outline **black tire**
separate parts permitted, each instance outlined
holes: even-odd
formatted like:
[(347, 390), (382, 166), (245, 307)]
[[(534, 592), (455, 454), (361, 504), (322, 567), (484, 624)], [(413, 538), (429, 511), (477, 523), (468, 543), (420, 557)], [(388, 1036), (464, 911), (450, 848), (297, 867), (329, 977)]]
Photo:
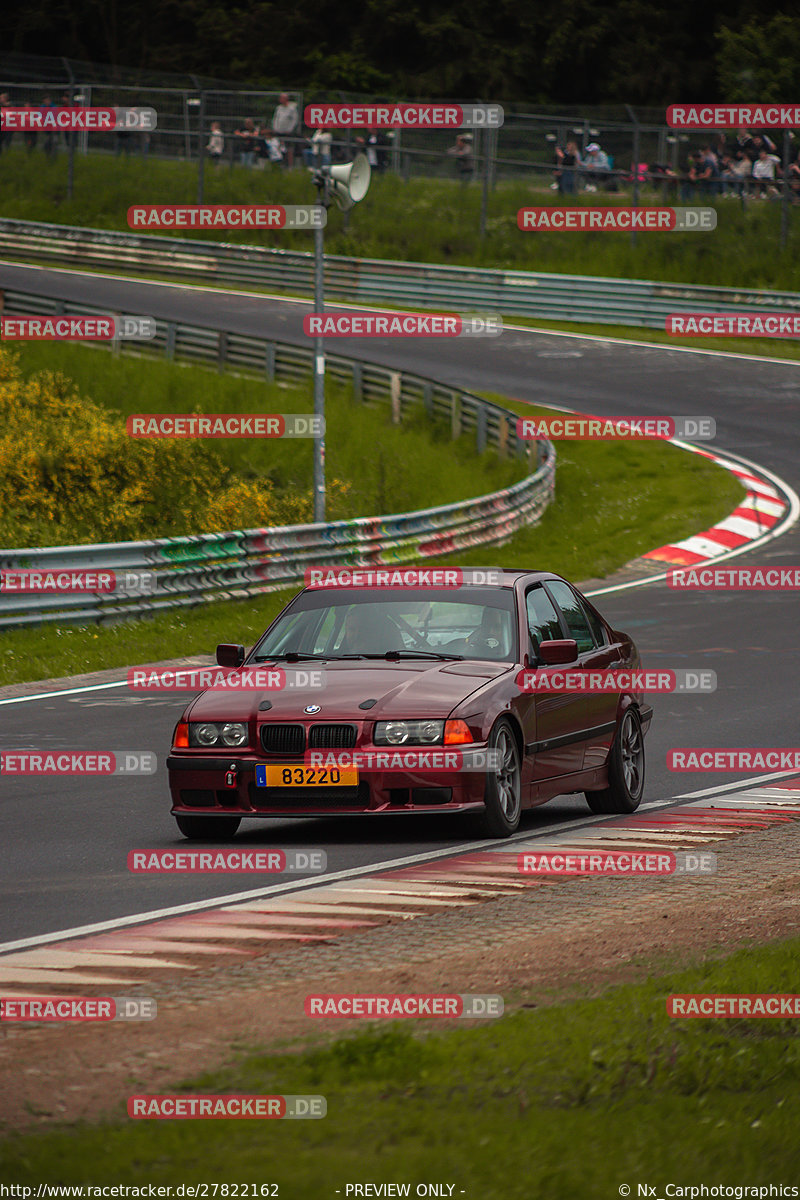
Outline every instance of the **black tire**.
[(482, 823), (484, 833), (497, 838), (509, 837), (519, 827), (521, 812), (521, 758), (513, 728), (508, 719), (500, 718), (491, 729), (487, 747), (501, 752), (501, 765), (499, 769), (487, 772), (485, 790), (485, 810)]
[(214, 817), (176, 814), (175, 818), (180, 832), (189, 840), (212, 842), (226, 841), (231, 839), (237, 831), (242, 819), (238, 817)]
[(597, 814), (629, 814), (637, 809), (643, 796), (645, 775), (645, 761), (644, 738), (640, 717), (637, 709), (632, 706), (626, 709), (618, 727), (610, 753), (608, 766), (609, 784), (607, 788), (584, 793), (590, 810)]

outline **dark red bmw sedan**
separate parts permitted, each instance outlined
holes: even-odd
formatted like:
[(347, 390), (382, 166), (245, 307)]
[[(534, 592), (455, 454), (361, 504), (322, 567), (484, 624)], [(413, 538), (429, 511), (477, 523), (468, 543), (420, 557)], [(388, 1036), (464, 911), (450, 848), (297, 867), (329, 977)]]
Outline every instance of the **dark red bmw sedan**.
[[(247, 656), (241, 645), (219, 645), (216, 662), (244, 687), (216, 687), (200, 693), (186, 707), (176, 727), (168, 765), (173, 811), (181, 832), (189, 839), (216, 840), (233, 837), (243, 818), (479, 812), (486, 834), (503, 838), (518, 829), (521, 812), (561, 794), (583, 792), (593, 813), (628, 813), (639, 807), (645, 779), (644, 737), (653, 715), (634, 674), (626, 691), (624, 675), (641, 667), (637, 650), (630, 636), (613, 629), (582, 594), (561, 577), (545, 572), (505, 571), (491, 585), (448, 587), (306, 587), (281, 612)], [(581, 690), (582, 678), (605, 679), (623, 672), (619, 690)]]

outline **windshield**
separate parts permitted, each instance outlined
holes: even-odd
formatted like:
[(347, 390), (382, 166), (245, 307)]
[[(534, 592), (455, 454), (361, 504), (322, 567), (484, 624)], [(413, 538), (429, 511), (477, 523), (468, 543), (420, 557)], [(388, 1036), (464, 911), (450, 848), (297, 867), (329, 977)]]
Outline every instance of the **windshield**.
[(433, 658), (463, 658), (502, 661), (518, 661), (513, 592), (509, 589), (490, 590), (477, 588), (404, 590), (339, 589), (304, 592), (294, 601), (255, 648), (257, 661), (296, 654), (324, 658), (368, 657)]

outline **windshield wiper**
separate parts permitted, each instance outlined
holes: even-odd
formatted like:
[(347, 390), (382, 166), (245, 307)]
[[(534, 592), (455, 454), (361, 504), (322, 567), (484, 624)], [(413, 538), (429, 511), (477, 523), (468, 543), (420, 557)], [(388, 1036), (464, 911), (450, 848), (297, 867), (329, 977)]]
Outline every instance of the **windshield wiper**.
[(397, 659), (401, 657), (416, 658), (431, 658), (439, 660), (463, 660), (463, 655), (411, 649), (387, 651), (383, 656), (388, 660)]
[(254, 660), (259, 662), (284, 660), (288, 662), (294, 662), (310, 660), (323, 661), (335, 659), (340, 656), (333, 655), (290, 651), (285, 653), (279, 653), (257, 656)]

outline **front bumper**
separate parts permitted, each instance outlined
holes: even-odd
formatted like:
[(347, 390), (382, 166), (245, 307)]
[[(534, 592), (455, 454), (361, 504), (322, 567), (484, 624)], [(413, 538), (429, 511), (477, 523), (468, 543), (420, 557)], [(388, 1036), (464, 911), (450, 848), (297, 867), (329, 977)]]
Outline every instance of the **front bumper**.
[(281, 760), (233, 754), (229, 757), (173, 752), (167, 760), (173, 814), (236, 815), (240, 817), (277, 817), (382, 814), (409, 812), (460, 812), (482, 809), (484, 805), (485, 772), (445, 772), (360, 770), (357, 787), (257, 787), (255, 767), (268, 761), (279, 766)]

